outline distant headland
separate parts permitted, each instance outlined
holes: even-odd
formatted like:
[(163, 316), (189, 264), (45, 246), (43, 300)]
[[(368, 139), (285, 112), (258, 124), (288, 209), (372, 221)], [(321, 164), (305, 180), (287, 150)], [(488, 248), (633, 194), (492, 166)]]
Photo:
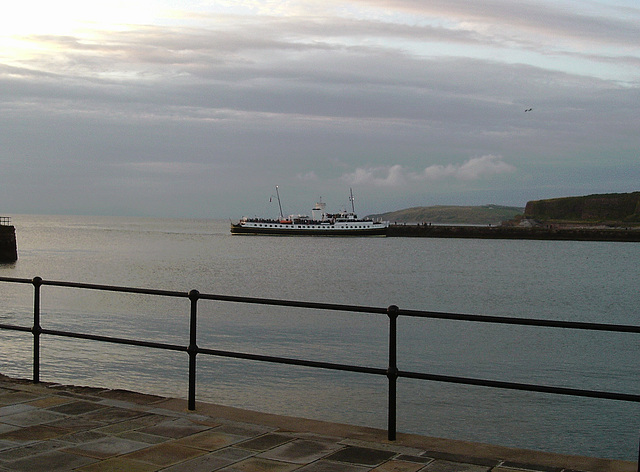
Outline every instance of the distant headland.
[(640, 228), (640, 191), (630, 193), (602, 194), (531, 201), (527, 203), (522, 218), (515, 218), (511, 223), (520, 224), (528, 220), (530, 224), (539, 226), (552, 225), (590, 227), (607, 227), (616, 228), (633, 227)]
[(417, 207), (376, 215), (369, 217), (386, 219), (391, 223), (387, 236), (459, 238), (526, 239), (625, 241), (640, 241), (640, 192), (616, 194), (602, 194), (531, 201), (523, 208), (493, 205), (475, 206), (445, 206)]
[(414, 207), (396, 211), (372, 215), (368, 215), (368, 218), (377, 219), (394, 223), (408, 224), (427, 223), (439, 224), (500, 225), (503, 221), (510, 220), (524, 213), (525, 207), (514, 207), (494, 205), (472, 206), (450, 206), (441, 205), (437, 206)]

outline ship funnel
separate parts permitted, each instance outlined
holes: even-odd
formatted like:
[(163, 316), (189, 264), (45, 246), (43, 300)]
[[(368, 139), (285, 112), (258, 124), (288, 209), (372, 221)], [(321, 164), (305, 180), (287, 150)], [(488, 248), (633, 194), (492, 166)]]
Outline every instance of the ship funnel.
[(326, 219), (326, 203), (322, 202), (317, 202), (313, 208), (312, 211), (312, 219), (315, 221), (322, 221)]

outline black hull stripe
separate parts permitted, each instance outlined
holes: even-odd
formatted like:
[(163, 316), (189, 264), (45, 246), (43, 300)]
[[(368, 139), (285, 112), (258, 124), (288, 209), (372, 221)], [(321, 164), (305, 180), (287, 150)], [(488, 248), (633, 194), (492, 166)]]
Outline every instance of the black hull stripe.
[(263, 235), (304, 236), (386, 236), (387, 231), (387, 227), (366, 229), (340, 230), (331, 229), (325, 230), (301, 229), (260, 228), (256, 228), (252, 227), (248, 228), (240, 225), (231, 225), (231, 234)]

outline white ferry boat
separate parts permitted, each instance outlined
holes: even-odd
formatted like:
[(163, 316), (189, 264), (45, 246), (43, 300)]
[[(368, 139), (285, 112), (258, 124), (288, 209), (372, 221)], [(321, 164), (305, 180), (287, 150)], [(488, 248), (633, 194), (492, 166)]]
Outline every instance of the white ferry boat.
[(321, 201), (316, 203), (312, 210), (312, 216), (298, 215), (292, 215), (283, 218), (278, 188), (276, 186), (276, 192), (280, 209), (280, 219), (273, 219), (243, 218), (237, 223), (231, 223), (231, 233), (235, 235), (239, 234), (258, 235), (286, 235), (299, 236), (303, 235), (324, 236), (386, 236), (389, 223), (367, 219), (359, 219), (355, 213), (353, 194), (349, 194), (352, 205), (352, 212), (343, 211), (333, 214), (326, 213), (326, 203)]

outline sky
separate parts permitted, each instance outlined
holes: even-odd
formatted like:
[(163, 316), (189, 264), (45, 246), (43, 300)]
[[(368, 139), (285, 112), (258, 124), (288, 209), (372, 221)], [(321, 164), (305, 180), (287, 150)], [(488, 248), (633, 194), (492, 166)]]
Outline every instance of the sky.
[(524, 207), (528, 200), (640, 190), (640, 4), (635, 0), (298, 0), (275, 1), (121, 0), (23, 0), (4, 6), (0, 22), (0, 214), (70, 214), (205, 218), (276, 217), (280, 212), (273, 196), (278, 185), (284, 214), (307, 214), (320, 197), (331, 212), (350, 207), (349, 192), (353, 189), (356, 211), (363, 215), (419, 206), (492, 204)]

